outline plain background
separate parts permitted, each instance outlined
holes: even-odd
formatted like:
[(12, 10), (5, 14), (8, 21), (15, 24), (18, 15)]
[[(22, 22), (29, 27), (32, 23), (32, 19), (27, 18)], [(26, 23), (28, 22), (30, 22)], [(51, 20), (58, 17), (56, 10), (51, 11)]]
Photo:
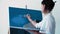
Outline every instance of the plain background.
[[(41, 1), (43, 0), (0, 0), (0, 34), (7, 34), (8, 33), (9, 25), (9, 7), (8, 9), (9, 6), (14, 7), (22, 8), (26, 8), (26, 4), (27, 4), (27, 8), (30, 9), (41, 10)], [(55, 18), (56, 22), (56, 29), (55, 33), (58, 34), (60, 34), (60, 0), (56, 0), (57, 1), (55, 6), (52, 12)], [(54, 0), (54, 1), (55, 1), (55, 0)]]

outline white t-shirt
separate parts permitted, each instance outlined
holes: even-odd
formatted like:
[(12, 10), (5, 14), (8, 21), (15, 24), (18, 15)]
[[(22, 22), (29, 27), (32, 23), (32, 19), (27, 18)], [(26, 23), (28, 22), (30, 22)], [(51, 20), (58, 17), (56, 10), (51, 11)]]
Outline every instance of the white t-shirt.
[(39, 32), (42, 33), (51, 34), (55, 34), (55, 20), (52, 14), (50, 13), (49, 13), (45, 15), (43, 14), (42, 13), (43, 17), (42, 21), (36, 24), (35, 26), (36, 28), (40, 28)]

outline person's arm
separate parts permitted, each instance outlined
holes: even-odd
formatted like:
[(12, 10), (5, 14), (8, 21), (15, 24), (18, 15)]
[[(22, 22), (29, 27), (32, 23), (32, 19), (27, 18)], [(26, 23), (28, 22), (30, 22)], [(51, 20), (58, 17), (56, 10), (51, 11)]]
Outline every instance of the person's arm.
[[(39, 28), (41, 23), (40, 24), (35, 21), (34, 21), (29, 17), (31, 16), (27, 14), (26, 16), (31, 23), (36, 27), (36, 25), (39, 25)], [(35, 34), (44, 34), (46, 33), (41, 33), (37, 31), (31, 30), (31, 32), (33, 32)]]
[(28, 19), (33, 25), (34, 27), (37, 23), (30, 18), (30, 15), (27, 14), (26, 16)]

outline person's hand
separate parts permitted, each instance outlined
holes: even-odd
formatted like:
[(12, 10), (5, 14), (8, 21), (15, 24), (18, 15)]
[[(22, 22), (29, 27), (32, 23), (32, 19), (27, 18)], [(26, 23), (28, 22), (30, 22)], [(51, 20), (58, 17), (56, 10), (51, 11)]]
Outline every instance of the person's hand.
[(23, 15), (25, 16), (23, 17), (30, 18), (30, 15), (28, 14), (27, 15)]

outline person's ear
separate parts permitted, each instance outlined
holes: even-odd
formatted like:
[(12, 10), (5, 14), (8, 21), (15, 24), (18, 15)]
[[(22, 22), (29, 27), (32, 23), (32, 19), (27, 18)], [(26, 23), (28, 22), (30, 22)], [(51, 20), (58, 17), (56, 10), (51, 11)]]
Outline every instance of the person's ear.
[(42, 3), (41, 7), (42, 13), (45, 9), (45, 5), (43, 4)]

